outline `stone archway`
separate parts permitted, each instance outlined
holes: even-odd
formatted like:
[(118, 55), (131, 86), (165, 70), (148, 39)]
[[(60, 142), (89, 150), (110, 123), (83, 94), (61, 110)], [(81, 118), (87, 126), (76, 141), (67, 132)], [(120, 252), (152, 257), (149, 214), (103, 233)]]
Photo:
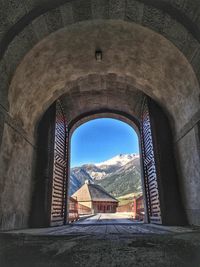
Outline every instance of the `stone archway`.
[[(69, 165), (70, 157), (70, 141), (73, 131), (82, 124), (90, 120), (97, 118), (109, 117), (121, 120), (131, 125), (136, 131), (141, 144), (140, 150), (142, 171), (142, 181), (145, 204), (146, 216), (145, 221), (153, 223), (161, 223), (165, 225), (182, 225), (187, 224), (179, 190), (178, 176), (174, 159), (171, 127), (166, 116), (160, 107), (151, 99), (144, 95), (142, 100), (146, 102), (145, 110), (141, 102), (139, 114), (140, 118), (137, 119), (130, 109), (127, 113), (117, 110), (101, 108), (101, 103), (98, 110), (93, 108), (93, 102), (83, 101), (81, 105), (89, 107), (90, 112), (84, 113), (76, 109), (78, 100), (83, 98), (81, 93), (74, 98), (74, 107), (69, 105), (69, 100), (66, 95), (62, 96), (59, 101), (63, 105), (65, 112), (65, 119), (67, 123), (67, 140), (60, 149), (67, 152), (67, 165)], [(57, 105), (54, 103), (47, 111), (39, 124), (38, 147), (37, 157), (39, 158), (37, 166), (35, 178), (38, 182), (39, 186), (35, 186), (32, 205), (34, 209), (30, 212), (32, 213), (30, 224), (35, 227), (46, 227), (52, 225), (52, 204), (54, 198), (62, 202), (62, 210), (57, 211), (58, 202), (53, 209), (62, 214), (64, 210), (67, 211), (68, 204), (66, 201), (67, 198), (65, 192), (67, 192), (70, 178), (69, 168), (66, 168), (62, 176), (59, 169), (59, 178), (55, 173), (55, 147), (54, 142), (56, 134), (55, 127), (57, 118), (55, 109)], [(62, 183), (65, 188), (61, 193), (58, 189), (55, 198), (52, 188), (55, 178), (55, 183)], [(65, 217), (59, 219), (58, 225), (65, 223)], [(46, 142), (43, 146), (40, 140), (46, 136)], [(41, 159), (46, 158), (46, 162), (41, 166)], [(97, 97), (93, 94), (92, 98), (93, 100)], [(40, 219), (38, 219), (38, 211), (40, 215)], [(158, 127), (162, 124), (162, 128)]]
[[(191, 66), (179, 50), (163, 37), (148, 29), (135, 24), (119, 21), (97, 21), (80, 23), (54, 33), (43, 40), (29, 52), (19, 66), (12, 81), (9, 92), (10, 117), (17, 121), (24, 139), (19, 140), (17, 136), (9, 127), (5, 127), (3, 137), (1, 155), (1, 162), (4, 167), (1, 171), (2, 181), (4, 190), (2, 196), (2, 228), (26, 227), (30, 210), (30, 193), (32, 189), (32, 183), (31, 178), (33, 157), (35, 146), (34, 128), (46, 109), (59, 97), (64, 93), (86, 95), (96, 91), (96, 93), (105, 90), (106, 103), (112, 102), (112, 96), (115, 95), (113, 106), (117, 106), (116, 98), (120, 95), (129, 106), (133, 104), (128, 91), (133, 92), (136, 87), (138, 92), (142, 92), (148, 95), (158, 103), (167, 113), (173, 128), (173, 136), (177, 150), (184, 149), (185, 143), (181, 141), (184, 134), (185, 121), (189, 121), (198, 110), (198, 104), (199, 86)], [(102, 65), (95, 61), (94, 55), (97, 39), (98, 45), (102, 45), (103, 57)], [(12, 196), (16, 201), (15, 206), (9, 208), (6, 202)], [(183, 198), (193, 199), (185, 191)], [(11, 193), (11, 181), (15, 182), (15, 187)], [(186, 173), (183, 173), (183, 182), (186, 178)], [(5, 162), (9, 157), (9, 165)], [(83, 108), (80, 103), (79, 109)], [(121, 93), (116, 95), (116, 91)], [(133, 105), (133, 109), (138, 109)], [(16, 142), (12, 143), (15, 138)]]

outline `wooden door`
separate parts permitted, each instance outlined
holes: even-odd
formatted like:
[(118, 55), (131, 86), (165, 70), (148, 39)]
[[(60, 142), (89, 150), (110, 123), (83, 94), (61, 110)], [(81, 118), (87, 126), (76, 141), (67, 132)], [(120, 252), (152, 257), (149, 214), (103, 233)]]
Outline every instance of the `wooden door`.
[(55, 131), (55, 135), (54, 158), (53, 180), (52, 185), (52, 194), (51, 217), (51, 225), (60, 225), (65, 224), (66, 220), (66, 214), (67, 206), (66, 208), (67, 198), (67, 175), (68, 169), (67, 158), (68, 138), (68, 134), (66, 121), (65, 117), (60, 101), (57, 101), (56, 106), (56, 112)]
[(148, 215), (148, 219), (150, 223), (162, 223), (161, 214), (159, 194), (158, 184), (157, 177), (157, 172), (155, 158), (155, 154), (152, 135), (151, 118), (149, 113), (148, 102), (148, 98), (145, 98), (144, 102), (143, 103), (141, 117), (141, 140), (142, 154), (144, 173), (144, 182), (146, 198), (147, 210)]

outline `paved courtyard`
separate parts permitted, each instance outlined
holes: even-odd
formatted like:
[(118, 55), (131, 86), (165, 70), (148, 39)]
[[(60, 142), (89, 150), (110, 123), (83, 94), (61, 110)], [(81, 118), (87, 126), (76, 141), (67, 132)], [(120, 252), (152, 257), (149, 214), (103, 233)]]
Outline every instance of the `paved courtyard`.
[(137, 221), (135, 221), (133, 220), (132, 213), (99, 213), (92, 216), (89, 216), (84, 219), (84, 218), (74, 223), (75, 224), (83, 225), (84, 224), (130, 224)]
[(154, 225), (133, 221), (128, 214), (98, 214), (65, 226), (36, 229), (27, 229), (4, 232), (0, 233), (0, 267), (55, 267), (59, 266), (80, 267), (117, 267), (125, 266), (150, 267), (200, 267), (200, 232), (199, 228), (187, 227), (171, 227)]

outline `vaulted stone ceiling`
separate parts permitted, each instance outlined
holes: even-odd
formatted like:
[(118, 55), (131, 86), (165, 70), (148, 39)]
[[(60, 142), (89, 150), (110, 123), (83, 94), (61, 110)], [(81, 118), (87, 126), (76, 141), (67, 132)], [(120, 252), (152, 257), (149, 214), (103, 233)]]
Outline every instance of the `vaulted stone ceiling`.
[(132, 22), (132, 21), (149, 28), (163, 35), (180, 49), (192, 65), (198, 77), (200, 77), (200, 68), (199, 64), (200, 58), (200, 4), (198, 0), (125, 0), (118, 1), (114, 0), (59, 0), (55, 1), (35, 0), (0, 0), (0, 8), (0, 48), (1, 60), (0, 64), (1, 80), (1, 87), (0, 94), (1, 104), (4, 108), (8, 109), (7, 93), (9, 84), (15, 71), (16, 67), (27, 52), (44, 37), (57, 30), (68, 25), (82, 21), (100, 19), (118, 19)]
[[(62, 29), (53, 33), (45, 38), (34, 47), (24, 58), (19, 65), (12, 80), (9, 91), (10, 115), (17, 121), (19, 121), (26, 132), (33, 132), (34, 126), (39, 118), (50, 104), (63, 94), (69, 92), (75, 86), (80, 95), (84, 91), (100, 91), (104, 88), (105, 82), (101, 77), (107, 75), (106, 80), (114, 80), (123, 83), (124, 91), (128, 86), (137, 89), (150, 96), (161, 105), (172, 118), (175, 124), (176, 134), (180, 131), (184, 124), (198, 111), (199, 103), (198, 97), (199, 93), (199, 86), (191, 66), (181, 52), (169, 41), (158, 34), (147, 28), (134, 23), (125, 22), (120, 20), (99, 20), (78, 23)], [(103, 51), (103, 59), (100, 63), (95, 60), (95, 52), (96, 46), (100, 46)], [(117, 93), (118, 87), (113, 86), (110, 91)], [(99, 79), (93, 80), (94, 74), (99, 75)]]
[[(35, 143), (34, 131), (40, 118), (53, 101), (65, 94), (62, 99), (67, 111), (69, 120), (85, 112), (100, 108), (109, 108), (131, 113), (137, 120), (143, 94), (147, 94), (162, 106), (167, 113), (174, 131), (175, 145), (180, 165), (181, 186), (183, 193), (184, 204), (190, 219), (190, 224), (200, 224), (199, 196), (199, 140), (196, 133), (200, 117), (199, 101), (200, 59), (200, 0), (67, 0), (34, 0), (0, 0), (0, 142), (1, 146), (0, 161), (1, 166), (0, 170), (1, 220), (4, 229), (27, 226), (29, 212), (31, 203), (30, 201)], [(95, 60), (94, 53), (98, 45), (103, 50), (103, 59), (102, 64)]]

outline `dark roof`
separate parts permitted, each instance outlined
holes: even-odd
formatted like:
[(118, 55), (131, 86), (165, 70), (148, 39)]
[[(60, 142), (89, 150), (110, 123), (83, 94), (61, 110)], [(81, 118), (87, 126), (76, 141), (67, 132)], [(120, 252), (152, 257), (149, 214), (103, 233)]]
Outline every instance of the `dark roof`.
[(86, 182), (83, 186), (76, 191), (72, 196), (74, 198), (78, 200), (76, 201), (105, 201), (114, 202), (118, 202), (118, 200), (116, 199), (111, 195), (104, 189), (99, 185), (93, 184), (89, 182)]
[(103, 201), (118, 202), (118, 200), (116, 199), (102, 188), (100, 185), (92, 184), (88, 184), (88, 188), (90, 193), (91, 199), (93, 201)]

